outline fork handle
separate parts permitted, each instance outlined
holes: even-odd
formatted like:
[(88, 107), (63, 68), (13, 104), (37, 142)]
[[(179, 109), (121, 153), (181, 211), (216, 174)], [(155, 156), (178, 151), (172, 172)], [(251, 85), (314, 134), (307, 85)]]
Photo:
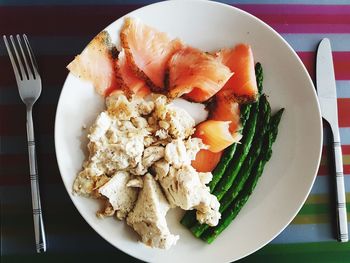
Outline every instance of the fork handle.
[(46, 252), (46, 240), (43, 220), (42, 213), (40, 197), (38, 177), (37, 161), (36, 154), (36, 149), (35, 144), (33, 123), (32, 116), (32, 108), (28, 106), (27, 111), (27, 137), (28, 145), (29, 165), (30, 171), (31, 189), (32, 201), (33, 213), (34, 229), (35, 233), (36, 249), (37, 253)]
[(337, 213), (338, 235), (338, 240), (341, 242), (348, 242), (348, 228), (347, 219), (346, 202), (344, 182), (343, 166), (342, 157), (341, 143), (335, 140), (333, 143), (335, 163), (336, 177), (336, 181), (337, 205), (336, 210), (337, 208)]

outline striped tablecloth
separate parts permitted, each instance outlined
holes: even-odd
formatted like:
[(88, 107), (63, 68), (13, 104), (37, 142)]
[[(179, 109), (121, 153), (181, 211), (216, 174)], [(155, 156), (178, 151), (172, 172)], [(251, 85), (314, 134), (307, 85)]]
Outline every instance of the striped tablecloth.
[[(43, 81), (43, 93), (34, 110), (34, 118), (38, 151), (39, 169), (48, 243), (48, 252), (44, 255), (35, 255), (26, 144), (25, 123), (25, 109), (19, 98), (11, 66), (4, 45), (0, 42), (0, 176), (1, 210), (1, 262), (49, 262), (113, 261), (120, 262), (138, 262), (114, 248), (95, 233), (80, 216), (70, 200), (63, 186), (57, 166), (54, 150), (53, 133), (56, 106), (63, 82), (67, 74), (65, 66), (88, 42), (100, 30), (121, 16), (153, 1), (93, 0), (80, 0), (76, 1), (64, 0), (0, 0), (0, 34), (27, 33), (37, 58)], [(350, 1), (342, 0), (291, 0), (283, 1), (261, 0), (233, 1), (225, 1), (249, 12), (269, 24), (283, 36), (297, 52), (309, 71), (310, 75), (315, 79), (315, 50), (320, 39), (326, 37), (331, 38), (337, 83), (340, 133), (343, 145), (343, 156), (347, 196), (350, 202)], [(263, 249), (241, 261), (244, 262), (294, 262), (298, 260), (302, 262), (350, 262), (350, 245), (337, 243), (334, 238), (334, 217), (332, 206), (332, 178), (329, 171), (330, 166), (326, 155), (327, 141), (325, 136), (324, 152), (316, 181), (311, 193), (305, 204), (293, 222), (279, 236)]]

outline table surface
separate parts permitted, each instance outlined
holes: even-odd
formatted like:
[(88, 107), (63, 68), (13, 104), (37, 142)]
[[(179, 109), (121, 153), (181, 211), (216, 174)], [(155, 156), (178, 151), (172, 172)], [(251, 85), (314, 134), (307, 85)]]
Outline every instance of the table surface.
[[(0, 0), (0, 34), (27, 33), (37, 59), (43, 82), (42, 95), (34, 109), (34, 115), (43, 210), (45, 218), (48, 247), (48, 252), (41, 255), (35, 255), (27, 154), (26, 148), (25, 108), (19, 98), (11, 66), (4, 45), (0, 43), (0, 186), (1, 262), (21, 262), (25, 260), (40, 262), (62, 262), (115, 260), (119, 262), (140, 262), (111, 246), (93, 231), (79, 214), (71, 202), (62, 183), (55, 158), (53, 134), (55, 112), (60, 92), (67, 73), (65, 67), (82, 49), (96, 33), (121, 16), (131, 11), (154, 1), (92, 0), (40, 0), (36, 1), (26, 0)], [(297, 52), (314, 80), (315, 74), (315, 51), (319, 40), (327, 36), (332, 43), (337, 85), (340, 132), (342, 141), (345, 181), (348, 200), (350, 200), (350, 80), (350, 1), (342, 0), (289, 0), (285, 1), (259, 0), (238, 1), (232, 0), (226, 2), (249, 12), (269, 24), (285, 38)], [(332, 184), (332, 159), (327, 157), (327, 143), (330, 133), (325, 127), (324, 149), (321, 163), (313, 189), (308, 199), (292, 223), (275, 239), (262, 249), (239, 262), (260, 262), (264, 259), (269, 262), (350, 262), (350, 243), (341, 244), (335, 241)], [(346, 205), (350, 212), (350, 202)]]

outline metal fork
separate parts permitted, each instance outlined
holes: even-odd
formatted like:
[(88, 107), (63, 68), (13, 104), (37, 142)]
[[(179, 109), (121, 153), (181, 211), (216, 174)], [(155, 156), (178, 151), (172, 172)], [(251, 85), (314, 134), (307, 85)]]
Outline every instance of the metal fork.
[(44, 228), (40, 198), (38, 178), (38, 174), (35, 144), (32, 114), (32, 109), (34, 104), (40, 96), (42, 88), (41, 80), (36, 63), (35, 58), (26, 35), (23, 33), (23, 41), (25, 45), (23, 48), (21, 37), (17, 33), (17, 44), (21, 52), (19, 53), (12, 35), (9, 37), (10, 39), (15, 56), (13, 54), (6, 36), (3, 37), (13, 69), (17, 84), (20, 97), (26, 106), (27, 116), (27, 137), (31, 186), (34, 226), (36, 245), (36, 251), (39, 253), (46, 251), (46, 240)]

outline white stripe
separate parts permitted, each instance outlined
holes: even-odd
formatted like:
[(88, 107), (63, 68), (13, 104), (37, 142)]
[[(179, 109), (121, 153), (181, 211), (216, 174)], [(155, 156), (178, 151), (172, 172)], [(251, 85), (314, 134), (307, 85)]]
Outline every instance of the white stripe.
[(311, 34), (281, 34), (284, 39), (292, 46), (294, 50), (299, 51), (304, 51), (302, 52), (310, 51), (312, 52), (316, 50), (319, 43), (321, 39), (325, 38), (329, 38), (331, 42), (332, 50), (335, 51), (350, 51), (350, 34)]

